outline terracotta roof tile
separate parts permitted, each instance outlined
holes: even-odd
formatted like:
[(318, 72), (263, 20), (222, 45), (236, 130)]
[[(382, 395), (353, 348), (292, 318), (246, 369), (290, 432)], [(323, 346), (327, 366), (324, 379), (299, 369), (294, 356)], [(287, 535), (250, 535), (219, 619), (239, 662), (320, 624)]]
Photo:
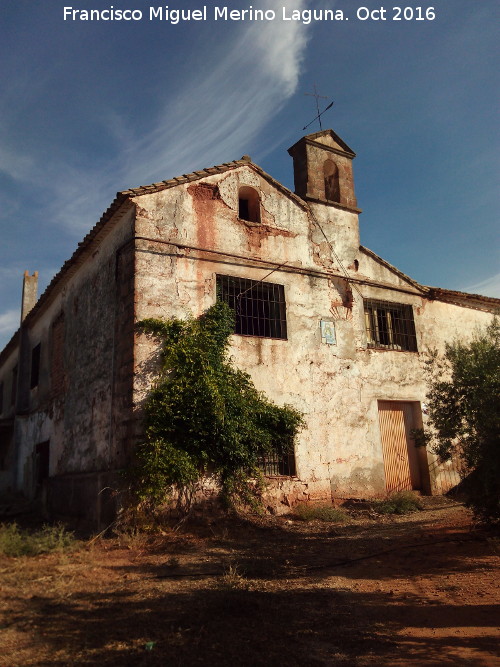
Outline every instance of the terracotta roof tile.
[[(60, 281), (73, 268), (79, 266), (84, 256), (86, 248), (90, 245), (122, 205), (133, 197), (157, 192), (205, 177), (224, 172), (244, 164), (251, 167), (265, 178), (275, 184), (281, 190), (285, 192), (303, 206), (303, 202), (287, 189), (276, 181), (257, 166), (246, 161), (239, 160), (211, 167), (167, 180), (148, 185), (144, 185), (118, 192), (115, 198), (92, 229), (84, 236), (83, 240), (79, 242), (75, 251), (71, 257), (63, 263), (61, 269), (57, 272), (28, 315), (26, 321), (33, 319), (39, 311), (50, 299)], [(13, 336), (4, 351), (13, 344), (18, 334), (19, 329)]]

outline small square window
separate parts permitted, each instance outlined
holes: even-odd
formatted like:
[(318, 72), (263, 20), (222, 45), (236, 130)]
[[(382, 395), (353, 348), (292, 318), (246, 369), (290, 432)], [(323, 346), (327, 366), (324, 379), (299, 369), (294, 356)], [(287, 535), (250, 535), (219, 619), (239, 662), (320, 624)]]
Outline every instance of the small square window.
[(216, 283), (217, 298), (225, 302), (235, 311), (236, 317), (235, 334), (282, 339), (287, 339), (286, 308), (284, 286), (276, 284), (222, 275), (218, 275)]
[(416, 334), (412, 307), (408, 305), (376, 300), (364, 300), (365, 323), (368, 347), (384, 349), (410, 351), (417, 352)]

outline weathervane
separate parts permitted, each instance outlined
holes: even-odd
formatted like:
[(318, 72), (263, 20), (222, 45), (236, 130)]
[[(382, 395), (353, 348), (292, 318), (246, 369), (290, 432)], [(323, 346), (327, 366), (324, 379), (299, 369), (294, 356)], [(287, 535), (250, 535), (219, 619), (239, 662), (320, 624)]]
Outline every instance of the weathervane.
[(305, 95), (315, 97), (316, 102), (317, 116), (308, 124), (302, 128), (304, 130), (317, 120), (318, 120), (320, 127), (320, 132), (322, 129), (321, 116), (329, 109), (333, 106), (334, 102), (332, 101), (321, 113), (319, 110), (319, 105), (318, 100), (321, 99), (328, 99), (328, 98), (317, 93), (316, 85), (314, 82), (314, 93), (305, 93)]

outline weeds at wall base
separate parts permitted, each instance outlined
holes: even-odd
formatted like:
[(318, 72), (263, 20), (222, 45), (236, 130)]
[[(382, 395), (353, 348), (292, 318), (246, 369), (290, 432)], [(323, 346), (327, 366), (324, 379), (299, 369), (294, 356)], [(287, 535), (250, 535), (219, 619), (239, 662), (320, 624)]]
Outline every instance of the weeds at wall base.
[(316, 520), (333, 523), (346, 523), (350, 521), (350, 517), (346, 511), (329, 504), (314, 504), (300, 503), (294, 508), (293, 517), (302, 521), (311, 521)]
[(401, 515), (423, 510), (422, 503), (417, 495), (410, 491), (401, 491), (391, 495), (385, 500), (375, 502), (371, 505), (376, 513), (381, 514), (392, 514)]
[(43, 526), (38, 530), (32, 531), (21, 529), (16, 522), (0, 524), (0, 553), (9, 557), (32, 556), (54, 552), (64, 552), (76, 547), (77, 542), (74, 537), (73, 533), (67, 531), (64, 525), (58, 524), (52, 526), (48, 525)]

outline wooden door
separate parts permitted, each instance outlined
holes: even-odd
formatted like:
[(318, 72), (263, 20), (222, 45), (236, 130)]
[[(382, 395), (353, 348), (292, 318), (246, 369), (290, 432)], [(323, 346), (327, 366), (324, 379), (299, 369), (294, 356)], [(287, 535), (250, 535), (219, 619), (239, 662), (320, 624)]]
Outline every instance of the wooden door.
[(379, 418), (387, 493), (403, 490), (421, 490), (421, 477), (416, 448), (413, 440), (410, 436), (411, 429), (414, 428), (413, 411), (413, 404), (408, 402), (386, 401), (379, 401)]

